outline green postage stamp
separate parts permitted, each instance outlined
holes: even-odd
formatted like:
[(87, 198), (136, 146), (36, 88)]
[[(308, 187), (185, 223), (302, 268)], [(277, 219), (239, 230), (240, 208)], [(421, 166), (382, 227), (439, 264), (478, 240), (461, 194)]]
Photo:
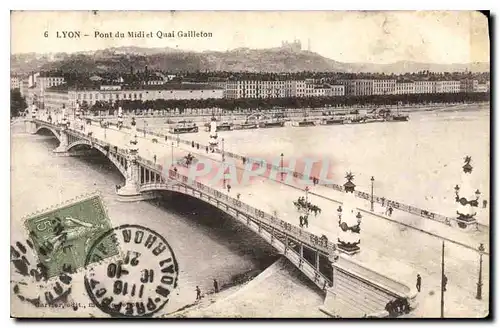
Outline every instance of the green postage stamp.
[[(58, 275), (63, 272), (63, 266), (67, 272), (69, 266), (72, 273), (85, 265), (85, 258), (88, 251), (95, 240), (104, 233), (112, 228), (109, 218), (101, 198), (97, 193), (65, 203), (61, 206), (30, 217), (24, 222), (32, 241), (39, 260), (47, 269), (49, 278)], [(118, 255), (119, 251), (117, 245), (110, 243), (101, 250), (105, 258)]]

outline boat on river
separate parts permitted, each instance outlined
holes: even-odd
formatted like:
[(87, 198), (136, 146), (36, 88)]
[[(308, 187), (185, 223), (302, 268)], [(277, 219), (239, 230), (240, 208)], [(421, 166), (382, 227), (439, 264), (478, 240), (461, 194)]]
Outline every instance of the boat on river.
[(280, 127), (284, 127), (285, 122), (282, 120), (264, 120), (266, 121), (259, 122), (259, 128), (269, 128)]
[(321, 122), (322, 125), (337, 125), (344, 124), (344, 119), (342, 118), (336, 118), (330, 117), (332, 118), (323, 119)]
[(306, 127), (315, 126), (316, 124), (316, 122), (312, 120), (309, 120), (305, 119), (301, 121), (294, 122), (293, 126), (300, 127)]
[(175, 126), (171, 127), (168, 133), (175, 134), (196, 133), (200, 131), (197, 125), (192, 121), (179, 121)]
[(222, 131), (231, 131), (233, 128), (233, 124), (231, 124), (227, 122), (220, 123), (222, 124), (217, 125), (217, 132)]

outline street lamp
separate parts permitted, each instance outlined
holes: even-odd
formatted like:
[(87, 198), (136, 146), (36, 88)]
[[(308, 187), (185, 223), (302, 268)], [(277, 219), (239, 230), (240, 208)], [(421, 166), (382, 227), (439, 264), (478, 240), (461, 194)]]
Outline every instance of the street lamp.
[(281, 174), (281, 181), (283, 181), (284, 172), (283, 171), (283, 158), (284, 154), (282, 152), (281, 154), (280, 168)]
[(305, 189), (305, 195), (306, 193), (305, 200), (307, 204), (308, 201), (308, 195), (309, 189), (307, 185)]
[(221, 141), (222, 148), (221, 151), (222, 161), (223, 179), (223, 188), (226, 188), (226, 182), (225, 165), (225, 161), (224, 144), (224, 138), (222, 138)]
[(172, 142), (171, 145), (171, 166), (175, 165), (174, 164), (174, 142)]
[(144, 134), (144, 139), (146, 136), (146, 126), (147, 124), (145, 119), (144, 122), (144, 132), (143, 130)]
[(374, 178), (372, 175), (371, 180), (371, 210), (373, 213), (374, 209)]
[(484, 245), (481, 243), (478, 249), (479, 251), (480, 257), (479, 270), (479, 274), (477, 286), (477, 290), (476, 299), (481, 300), (482, 298), (482, 257), (485, 250)]

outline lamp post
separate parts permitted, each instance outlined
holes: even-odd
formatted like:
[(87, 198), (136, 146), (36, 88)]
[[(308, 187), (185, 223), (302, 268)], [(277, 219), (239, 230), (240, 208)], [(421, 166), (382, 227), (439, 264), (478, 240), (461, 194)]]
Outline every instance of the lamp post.
[(477, 286), (477, 290), (476, 299), (481, 300), (482, 298), (482, 257), (485, 250), (484, 245), (481, 243), (478, 249), (479, 251), (480, 256), (479, 269), (479, 274)]
[(371, 210), (373, 213), (374, 209), (374, 178), (372, 175), (371, 180)]
[(174, 164), (174, 142), (172, 142), (171, 145), (171, 166), (175, 165)]
[(223, 179), (223, 187), (225, 190), (226, 186), (226, 182), (225, 165), (225, 161), (224, 144), (224, 138), (222, 138), (221, 141), (221, 153), (222, 161)]
[(306, 186), (305, 191), (305, 198), (306, 204), (308, 201), (308, 194), (309, 190), (308, 186)]
[(281, 154), (280, 168), (281, 176), (281, 181), (283, 181), (284, 172), (283, 171), (283, 158), (284, 154), (282, 152)]
[(440, 310), (440, 314), (441, 318), (444, 318), (444, 274), (445, 267), (444, 260), (444, 252), (445, 248), (444, 241), (442, 243), (442, 257), (441, 275), (441, 297)]
[(143, 130), (144, 134), (144, 139), (146, 136), (146, 126), (147, 124), (145, 119), (144, 122), (144, 132)]

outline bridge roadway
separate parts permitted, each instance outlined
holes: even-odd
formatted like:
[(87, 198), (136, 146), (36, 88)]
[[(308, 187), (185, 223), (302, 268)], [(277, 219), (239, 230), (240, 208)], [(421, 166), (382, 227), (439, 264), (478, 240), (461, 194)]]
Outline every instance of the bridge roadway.
[[(448, 278), (448, 290), (446, 294), (446, 316), (478, 316), (487, 309), (489, 281), (488, 273), (489, 257), (485, 257), (483, 263), (483, 301), (475, 300), (478, 264), (478, 255), (472, 248), (477, 241), (477, 235), (464, 232), (434, 222), (434, 226), (427, 220), (422, 230), (431, 230), (431, 234), (423, 233), (415, 228), (415, 219), (403, 218), (394, 213), (391, 219), (377, 212), (384, 211), (379, 207), (373, 215), (367, 209), (367, 201), (357, 204), (363, 212), (361, 227), (361, 252), (353, 256), (355, 260), (389, 277), (393, 277), (409, 286), (414, 286), (416, 274), (423, 276), (423, 291), (418, 297), (419, 306), (414, 314), (416, 316), (439, 316), (440, 253), (441, 237), (455, 242), (446, 242), (446, 274)], [(303, 189), (281, 183), (268, 177), (257, 177), (248, 184), (231, 183), (231, 190), (224, 189), (220, 180), (210, 181), (209, 177), (200, 177), (198, 181), (233, 197), (239, 193), (241, 201), (268, 213), (273, 213), (280, 219), (298, 227), (298, 213), (292, 202), (305, 194)], [(304, 229), (318, 236), (324, 235), (331, 241), (336, 242), (338, 230), (337, 206), (340, 194), (334, 190), (321, 186), (309, 186), (308, 200), (323, 210), (318, 216), (311, 215), (309, 219), (309, 227)], [(152, 142), (153, 136), (138, 133), (139, 156), (153, 161), (156, 154), (156, 162), (167, 168), (172, 164), (171, 158), (173, 149), (174, 162), (190, 153), (197, 157), (209, 159), (215, 168), (220, 167), (221, 154), (207, 154), (204, 149), (198, 150), (182, 143), (167, 141), (157, 138), (157, 142)], [(85, 126), (85, 133), (92, 131), (93, 136), (125, 149), (130, 138), (128, 129), (118, 130), (114, 128), (104, 129), (94, 124)], [(179, 174), (187, 175), (188, 169), (176, 164)], [(240, 175), (244, 165), (237, 165), (237, 170)], [(407, 226), (400, 224), (406, 220)]]

